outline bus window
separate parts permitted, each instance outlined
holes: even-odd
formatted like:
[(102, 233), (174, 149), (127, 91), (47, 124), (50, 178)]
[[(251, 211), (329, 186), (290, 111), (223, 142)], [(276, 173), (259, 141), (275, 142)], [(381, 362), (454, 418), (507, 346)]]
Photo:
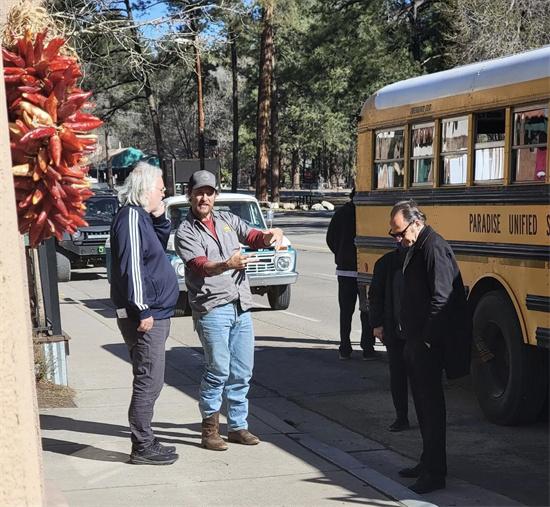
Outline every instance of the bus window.
[(474, 182), (482, 182), (496, 180), (502, 180), (504, 176), (504, 151), (505, 129), (505, 110), (494, 111), (479, 113), (475, 115), (475, 161)]
[(434, 130), (434, 123), (429, 124), (413, 125), (411, 132), (411, 149), (412, 185), (433, 184), (433, 152)]
[(442, 178), (441, 180), (443, 184), (465, 184), (467, 171), (467, 150), (468, 128), (468, 119), (464, 117), (460, 118), (446, 119), (442, 121)]
[(546, 177), (546, 164), (548, 121), (548, 108), (539, 108), (519, 111), (514, 111), (514, 128), (512, 152), (512, 168), (513, 180), (519, 182), (545, 181)]
[(380, 131), (376, 133), (374, 174), (375, 188), (381, 189), (390, 188), (403, 187), (404, 181), (404, 128), (392, 130)]

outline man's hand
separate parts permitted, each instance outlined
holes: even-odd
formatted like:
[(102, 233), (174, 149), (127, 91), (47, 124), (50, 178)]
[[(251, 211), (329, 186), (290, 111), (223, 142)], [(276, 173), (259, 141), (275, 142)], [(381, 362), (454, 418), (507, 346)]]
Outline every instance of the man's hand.
[(226, 261), (227, 269), (234, 269), (239, 270), (246, 269), (247, 264), (251, 262), (258, 262), (258, 257), (254, 256), (243, 254), (239, 251), (237, 251)]
[(143, 332), (147, 332), (152, 329), (154, 321), (154, 318), (151, 316), (147, 318), (140, 321), (140, 324), (136, 331)]
[(159, 205), (156, 209), (152, 210), (151, 213), (153, 216), (158, 218), (159, 217), (165, 213), (165, 205), (163, 201), (161, 201)]
[(381, 343), (384, 343), (384, 335), (383, 326), (378, 326), (380, 327), (373, 328), (373, 336), (378, 339)]
[(281, 246), (283, 239), (283, 231), (279, 228), (273, 228), (275, 229), (270, 229), (264, 232), (263, 238), (265, 246), (273, 246), (277, 250)]

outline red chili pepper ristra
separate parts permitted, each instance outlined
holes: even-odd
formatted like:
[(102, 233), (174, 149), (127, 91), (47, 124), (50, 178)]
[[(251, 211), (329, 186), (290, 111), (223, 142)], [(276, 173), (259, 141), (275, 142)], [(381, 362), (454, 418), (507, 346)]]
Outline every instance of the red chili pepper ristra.
[(2, 55), (4, 62), (9, 62), (14, 64), (18, 67), (24, 67), (26, 66), (25, 61), (24, 59), (15, 53), (11, 52), (4, 48), (2, 48)]
[(4, 67), (3, 77), (6, 87), (6, 95), (10, 125), (9, 131), (13, 165), (14, 183), (18, 213), (18, 224), (20, 232), (29, 234), (29, 243), (33, 247), (52, 235), (61, 240), (64, 232), (73, 233), (78, 227), (87, 225), (83, 217), (86, 208), (84, 202), (92, 193), (86, 180), (85, 155), (92, 152), (97, 144), (97, 136), (87, 133), (103, 123), (100, 119), (81, 110), (94, 106), (89, 100), (92, 93), (76, 86), (76, 82), (82, 75), (77, 58), (59, 53), (65, 41), (58, 37), (46, 42), (47, 32), (38, 33), (34, 38), (30, 31), (26, 31), (24, 36), (11, 48), (1, 48)]
[(20, 76), (26, 74), (26, 70), (24, 68), (16, 67), (5, 67), (4, 70), (4, 75), (7, 76), (11, 76), (15, 75)]
[(42, 139), (46, 137), (50, 137), (57, 133), (55, 127), (38, 127), (32, 130), (31, 130), (21, 138), (20, 143), (25, 144), (29, 140), (37, 140)]
[(49, 152), (51, 156), (53, 163), (56, 167), (59, 167), (61, 160), (62, 150), (62, 146), (61, 141), (58, 134), (55, 134), (50, 137), (49, 146)]

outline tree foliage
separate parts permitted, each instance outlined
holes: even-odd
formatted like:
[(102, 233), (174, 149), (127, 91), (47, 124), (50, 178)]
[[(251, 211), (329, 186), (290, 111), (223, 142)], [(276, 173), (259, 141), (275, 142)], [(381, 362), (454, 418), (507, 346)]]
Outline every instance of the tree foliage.
[(457, 65), (474, 62), (516, 53), (550, 44), (550, 20), (549, 11), (550, 3), (546, 0), (493, 0), (489, 2), (481, 0), (454, 0), (450, 8), (453, 14), (452, 30), (449, 36), (452, 50), (452, 62)]
[[(137, 0), (130, 5), (135, 19), (128, 19), (128, 9), (123, 9), (126, 0), (46, 0), (52, 11), (67, 23), (75, 45), (87, 69), (86, 80), (95, 91), (99, 111), (123, 145), (133, 145), (149, 151), (158, 151), (158, 135), (153, 134), (150, 103), (144, 76), (148, 76), (149, 92), (154, 98), (164, 148), (169, 159), (198, 157), (197, 114), (197, 94), (193, 54), (194, 45), (200, 48), (204, 98), (206, 155), (220, 158), (225, 181), (231, 181), (231, 167), (239, 167), (239, 186), (255, 185), (260, 138), (262, 145), (262, 169), (270, 178), (271, 164), (280, 167), (279, 178), (282, 186), (317, 185), (322, 181), (333, 186), (352, 184), (355, 164), (356, 119), (366, 98), (389, 83), (456, 65), (516, 52), (550, 43), (550, 22), (547, 13), (548, 0), (342, 0), (272, 0), (274, 63), (269, 94), (264, 88), (263, 100), (270, 100), (274, 115), (258, 122), (258, 108), (263, 0)], [(165, 9), (150, 11), (155, 4), (162, 4)], [(258, 139), (258, 124), (264, 129)]]

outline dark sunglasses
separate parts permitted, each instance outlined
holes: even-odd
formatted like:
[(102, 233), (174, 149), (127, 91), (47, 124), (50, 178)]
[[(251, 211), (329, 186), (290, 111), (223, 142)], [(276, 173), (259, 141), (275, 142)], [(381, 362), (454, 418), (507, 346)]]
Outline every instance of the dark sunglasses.
[(410, 226), (415, 222), (413, 221), (408, 224), (406, 228), (399, 232), (395, 233), (391, 231), (391, 228), (388, 232), (388, 233), (392, 238), (396, 239), (403, 238), (405, 233)]

